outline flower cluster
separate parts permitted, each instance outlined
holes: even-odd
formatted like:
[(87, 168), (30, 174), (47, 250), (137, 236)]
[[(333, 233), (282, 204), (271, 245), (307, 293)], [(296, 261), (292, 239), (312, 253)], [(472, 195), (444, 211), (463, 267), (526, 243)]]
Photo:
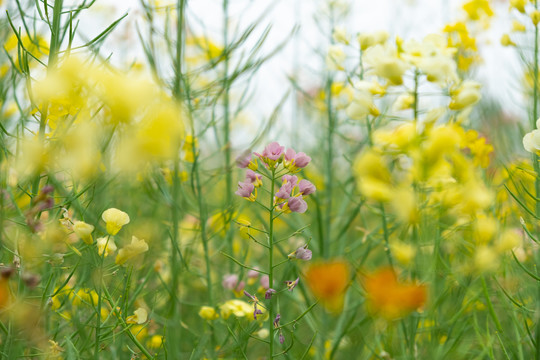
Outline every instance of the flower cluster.
[[(262, 162), (265, 168), (272, 171), (272, 175), (279, 174), (283, 171), (283, 175), (276, 176), (274, 179), (282, 177), (282, 182), (281, 186), (274, 197), (274, 206), (278, 209), (287, 213), (292, 212), (304, 213), (307, 209), (307, 204), (304, 197), (315, 192), (316, 188), (312, 183), (305, 179), (299, 180), (297, 176), (291, 174), (296, 173), (307, 166), (312, 159), (303, 152), (297, 153), (294, 149), (290, 148), (285, 151), (285, 147), (276, 142), (272, 142), (264, 149), (262, 153), (254, 153)], [(258, 168), (257, 160), (252, 158), (250, 154), (246, 155), (242, 155), (237, 161), (238, 166), (242, 168), (247, 168), (244, 181), (238, 183), (238, 190), (234, 193), (250, 201), (256, 201), (257, 197), (257, 189), (263, 184), (262, 179), (263, 175), (255, 172)], [(277, 169), (281, 164), (283, 168)]]

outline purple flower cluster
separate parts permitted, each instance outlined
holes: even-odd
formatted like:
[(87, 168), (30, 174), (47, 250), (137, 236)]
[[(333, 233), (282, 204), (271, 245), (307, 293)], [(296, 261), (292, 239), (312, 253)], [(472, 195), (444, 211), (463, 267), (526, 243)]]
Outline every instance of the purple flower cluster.
[[(285, 151), (285, 147), (276, 142), (273, 142), (266, 146), (262, 153), (252, 153), (257, 156), (267, 169), (276, 169), (281, 163), (286, 170), (290, 173), (282, 176), (283, 181), (281, 186), (274, 198), (274, 204), (277, 208), (287, 212), (293, 212), (304, 213), (307, 209), (307, 204), (304, 197), (315, 192), (316, 188), (312, 183), (304, 179), (299, 181), (298, 176), (288, 174), (294, 173), (307, 166), (312, 159), (303, 152), (296, 153), (294, 149), (290, 148)], [(238, 183), (238, 189), (235, 194), (241, 196), (250, 201), (255, 201), (257, 197), (257, 188), (262, 185), (262, 175), (255, 172), (258, 169), (257, 160), (252, 158), (251, 154), (243, 153), (237, 160), (238, 167), (247, 168), (245, 180)], [(277, 170), (272, 170), (273, 174)]]
[[(290, 172), (294, 173), (307, 166), (312, 159), (303, 152), (296, 153), (294, 149), (290, 148), (285, 151), (285, 147), (280, 145), (278, 142), (272, 142), (266, 146), (262, 153), (253, 153), (258, 156), (267, 168), (273, 168), (282, 163)], [(251, 154), (243, 154), (237, 161), (238, 166), (242, 168), (249, 168), (253, 170), (258, 169), (255, 161), (251, 159)]]
[(307, 204), (303, 197), (313, 193), (316, 191), (316, 187), (312, 183), (304, 179), (299, 181), (296, 175), (284, 175), (282, 185), (275, 196), (275, 204), (284, 211), (289, 212), (287, 211), (303, 213), (307, 210)]
[(253, 170), (249, 169), (246, 172), (246, 176), (244, 181), (238, 183), (238, 189), (235, 194), (243, 197), (251, 201), (255, 201), (257, 196), (256, 188), (262, 186), (262, 175), (255, 173)]

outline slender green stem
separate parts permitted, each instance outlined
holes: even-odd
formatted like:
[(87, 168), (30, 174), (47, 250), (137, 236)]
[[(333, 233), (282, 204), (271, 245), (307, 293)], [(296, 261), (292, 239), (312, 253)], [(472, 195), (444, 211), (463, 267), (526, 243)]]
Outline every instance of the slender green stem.
[(383, 231), (384, 245), (384, 249), (388, 259), (389, 264), (392, 269), (394, 269), (394, 266), (390, 248), (389, 241), (389, 233), (386, 219), (386, 215), (384, 207), (384, 204), (381, 203), (380, 206), (381, 216)]
[[(55, 69), (61, 42), (60, 32), (61, 16), (63, 5), (63, 0), (55, 0), (53, 10), (53, 19), (51, 29), (50, 45), (48, 62), (47, 67), (47, 72), (50, 73)], [(47, 123), (49, 103), (44, 103), (42, 106), (40, 119), (38, 136), (41, 141), (43, 141), (45, 137), (45, 132)], [(39, 187), (40, 178), (40, 174), (38, 173), (32, 183), (32, 193), (33, 197), (37, 196)], [(32, 204), (34, 200), (32, 197)]]
[[(99, 268), (98, 279), (100, 279), (96, 287), (97, 288), (98, 300), (96, 314), (96, 322), (95, 339), (94, 358), (99, 360), (100, 356), (99, 352), (100, 350), (100, 343), (101, 321), (102, 295), (103, 269), (103, 264), (108, 245), (110, 241), (113, 241), (108, 234), (106, 243), (102, 253), (98, 258), (99, 264)], [(91, 252), (94, 249), (90, 249)]]
[(333, 145), (335, 126), (335, 117), (333, 113), (332, 94), (332, 86), (333, 80), (330, 75), (327, 80), (326, 88), (327, 112), (328, 127), (327, 136), (326, 162), (325, 191), (326, 191), (325, 208), (326, 212), (324, 222), (325, 220), (325, 233), (324, 238), (321, 242), (322, 246), (321, 253), (324, 258), (328, 257), (329, 253), (328, 244), (330, 240), (331, 232), (333, 193), (333, 165), (335, 160), (334, 157), (334, 145)]
[[(531, 120), (531, 128), (536, 129), (536, 122), (538, 118), (538, 92), (539, 70), (539, 63), (538, 59), (539, 51), (539, 32), (538, 25), (535, 25), (534, 48), (534, 63), (533, 86), (533, 112)], [(535, 192), (536, 198), (540, 198), (540, 166), (539, 162), (540, 158), (536, 153), (532, 155), (533, 166), (536, 174), (535, 183)], [(535, 342), (536, 340), (536, 350), (535, 359), (540, 360), (540, 320), (536, 327)], [(540, 201), (536, 201), (536, 207), (535, 211), (536, 217), (540, 217)], [(536, 238), (540, 238), (540, 225), (536, 225)], [(538, 9), (538, 1), (534, 0), (534, 5), (535, 9)], [(538, 296), (540, 299), (540, 285), (537, 285), (538, 292)], [(537, 306), (537, 310), (539, 312), (540, 306)], [(539, 253), (537, 250), (537, 259)]]
[[(230, 50), (228, 46), (229, 44), (229, 0), (223, 0), (223, 46), (224, 50), (223, 71), (223, 112), (224, 156), (225, 182), (225, 206), (227, 217), (225, 221), (230, 222), (233, 214), (232, 207), (232, 197), (233, 191), (232, 178), (231, 155), (230, 130), (231, 130), (230, 121), (230, 93), (231, 81), (229, 78), (229, 74)], [(226, 241), (230, 251), (232, 251), (232, 247), (233, 234), (231, 228), (229, 228), (226, 234)]]
[[(179, 290), (179, 276), (181, 272), (181, 266), (179, 266), (178, 252), (179, 246), (179, 228), (180, 214), (178, 200), (180, 189), (179, 172), (180, 174), (179, 164), (180, 160), (178, 150), (174, 158), (172, 186), (171, 193), (171, 217), (172, 225), (170, 263), (171, 263), (171, 282), (169, 318), (170, 322), (168, 327), (168, 331), (166, 344), (169, 352), (174, 352), (180, 349), (172, 346), (177, 343), (169, 334), (176, 336), (181, 336), (182, 329), (177, 318), (180, 313)], [(184, 35), (184, 12), (186, 3), (185, 0), (178, 0), (176, 10), (178, 14), (176, 28), (176, 52), (173, 65), (175, 72), (175, 76), (173, 88), (173, 94), (176, 100), (180, 103), (184, 97), (182, 84), (184, 80), (182, 71)]]
[[(272, 169), (272, 176), (270, 193), (269, 206), (270, 209), (269, 214), (269, 229), (268, 234), (269, 256), (269, 288), (273, 288), (274, 273), (273, 258), (273, 249), (274, 241), (273, 237), (274, 207), (275, 176), (275, 169)], [(269, 359), (272, 359), (273, 354), (274, 350), (274, 327), (273, 322), (274, 318), (273, 309), (273, 298), (271, 298), (269, 302), (268, 311), (269, 317), (268, 321), (269, 331), (270, 336), (269, 339)]]
[(116, 305), (112, 298), (112, 297), (104, 283), (103, 282), (101, 286), (105, 296), (111, 307), (116, 314), (117, 319), (119, 320), (122, 327), (138, 349), (145, 355), (147, 359), (152, 359), (154, 358), (146, 348), (141, 343), (134, 334), (130, 331), (130, 327), (124, 320), (121, 313), (117, 310)]
[[(366, 115), (365, 119), (369, 146), (372, 147), (373, 145), (372, 132), (372, 125), (370, 121), (369, 115)], [(363, 52), (360, 48), (359, 55), (359, 65), (360, 71), (359, 76), (360, 80), (364, 80), (364, 70), (365, 72), (363, 61)]]
[(420, 73), (418, 69), (415, 69), (414, 78), (414, 90), (413, 95), (414, 99), (413, 104), (413, 114), (414, 124), (416, 125), (418, 121), (418, 117), (419, 111), (418, 109), (419, 105), (419, 95), (418, 91), (419, 83), (419, 77)]
[(489, 296), (489, 294), (484, 276), (482, 276), (481, 279), (482, 284), (483, 292), (488, 308), (490, 314), (496, 326), (498, 332), (500, 333), (504, 332), (501, 324), (493, 307), (493, 305)]

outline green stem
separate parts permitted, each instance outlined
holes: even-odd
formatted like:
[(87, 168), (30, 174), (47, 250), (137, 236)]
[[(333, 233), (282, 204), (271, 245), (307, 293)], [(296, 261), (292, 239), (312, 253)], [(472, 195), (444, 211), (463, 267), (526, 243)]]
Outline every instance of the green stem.
[(414, 89), (413, 98), (414, 96), (413, 108), (414, 124), (416, 125), (418, 121), (418, 110), (419, 96), (418, 92), (419, 82), (419, 76), (420, 74), (418, 69), (415, 69), (414, 78)]
[[(47, 68), (47, 72), (50, 73), (55, 69), (61, 42), (60, 34), (61, 16), (63, 5), (63, 0), (55, 0), (53, 10), (53, 20), (51, 28), (50, 47)], [(44, 103), (40, 112), (41, 114), (39, 128), (38, 137), (42, 142), (45, 137), (45, 132), (47, 123), (49, 103)], [(32, 184), (32, 196), (33, 194), (32, 204), (34, 200), (34, 197), (38, 195), (39, 184), (40, 180), (40, 174), (37, 174)]]
[[(178, 346), (173, 346), (179, 343), (173, 339), (169, 334), (180, 337), (182, 329), (177, 318), (180, 314), (179, 287), (179, 276), (181, 272), (181, 268), (178, 257), (179, 247), (179, 225), (180, 217), (178, 200), (180, 189), (179, 172), (180, 174), (179, 164), (180, 160), (178, 150), (174, 158), (173, 173), (171, 195), (171, 210), (172, 232), (170, 239), (171, 243), (170, 261), (172, 270), (171, 279), (170, 302), (169, 317), (170, 322), (167, 330), (167, 351), (172, 353), (181, 350)], [(175, 76), (173, 88), (173, 95), (180, 104), (184, 96), (182, 89), (183, 78), (182, 69), (184, 34), (184, 20), (185, 0), (178, 0), (177, 5), (176, 48), (174, 63)]]
[(323, 246), (321, 253), (324, 258), (327, 258), (329, 254), (328, 244), (330, 240), (331, 232), (332, 201), (333, 197), (332, 191), (333, 187), (333, 177), (334, 149), (333, 143), (335, 127), (335, 118), (332, 109), (332, 85), (333, 81), (330, 75), (326, 85), (327, 112), (328, 124), (326, 160), (326, 198), (325, 211), (326, 209), (325, 220), (325, 234), (324, 239), (320, 242)]
[(493, 307), (493, 305), (490, 299), (489, 294), (484, 276), (482, 276), (481, 279), (483, 289), (483, 293), (488, 307), (489, 312), (496, 326), (498, 332), (500, 333), (504, 332), (501, 324)]
[(111, 240), (111, 236), (109, 234), (107, 237), (107, 241), (103, 250), (102, 254), (98, 257), (99, 265), (99, 272), (98, 279), (100, 279), (96, 287), (98, 296), (96, 323), (95, 338), (94, 358), (99, 360), (100, 356), (99, 352), (100, 350), (99, 346), (100, 342), (101, 322), (102, 293), (102, 283), (104, 283), (103, 276), (103, 263), (105, 255), (107, 251), (108, 244)]
[[(229, 70), (230, 53), (228, 48), (229, 38), (228, 24), (229, 20), (229, 0), (223, 0), (223, 20), (224, 24), (223, 35), (224, 60), (223, 61), (224, 66), (223, 71), (223, 103), (224, 119), (223, 123), (224, 145), (224, 151), (225, 186), (225, 206), (227, 217), (225, 221), (230, 223), (233, 213), (232, 209), (233, 201), (232, 195), (233, 193), (231, 159), (231, 153), (230, 132), (231, 128), (230, 123), (230, 91), (231, 83), (228, 76)], [(232, 251), (232, 245), (233, 233), (231, 228), (229, 228), (226, 234), (226, 242), (231, 253)]]
[(380, 206), (381, 216), (383, 231), (384, 245), (384, 249), (388, 259), (389, 264), (392, 269), (394, 269), (394, 266), (389, 243), (389, 235), (387, 223), (386, 219), (386, 215), (384, 207), (384, 204), (381, 203)]
[[(538, 25), (535, 25), (534, 61), (533, 88), (533, 112), (531, 122), (531, 128), (536, 129), (536, 122), (538, 118), (538, 91), (539, 69), (538, 55), (539, 51), (539, 46), (538, 42), (539, 38), (539, 32)], [(540, 197), (540, 166), (539, 162), (540, 158), (536, 153), (532, 155), (533, 166), (536, 174), (535, 183), (535, 192), (536, 198)], [(535, 359), (540, 360), (540, 320), (536, 327), (535, 339), (536, 343), (536, 350)], [(536, 216), (540, 217), (540, 202), (536, 200)], [(540, 238), (540, 225), (536, 225), (536, 239)], [(538, 2), (535, 0), (534, 5), (535, 9), (538, 9)], [(538, 287), (538, 295), (540, 299), (540, 284)], [(537, 311), (540, 311), (540, 306), (537, 306)], [(537, 258), (539, 252), (537, 250)]]
[(116, 308), (116, 305), (112, 299), (112, 297), (104, 283), (102, 283), (102, 288), (105, 296), (111, 307), (116, 314), (117, 319), (119, 320), (122, 327), (125, 332), (130, 338), (138, 349), (145, 355), (147, 359), (154, 359), (155, 357), (151, 355), (149, 351), (142, 345), (135, 335), (131, 332), (130, 327), (124, 320), (119, 312)]
[[(269, 241), (269, 271), (268, 269), (269, 277), (269, 288), (273, 288), (274, 273), (273, 258), (273, 247), (274, 243), (273, 236), (274, 208), (275, 175), (275, 170), (273, 167), (272, 172), (272, 176), (270, 193), (269, 208), (269, 229), (268, 233)], [(269, 359), (272, 359), (273, 354), (274, 350), (274, 327), (273, 323), (274, 319), (273, 308), (273, 298), (271, 298), (269, 302), (268, 311), (269, 317), (268, 321), (269, 331)]]

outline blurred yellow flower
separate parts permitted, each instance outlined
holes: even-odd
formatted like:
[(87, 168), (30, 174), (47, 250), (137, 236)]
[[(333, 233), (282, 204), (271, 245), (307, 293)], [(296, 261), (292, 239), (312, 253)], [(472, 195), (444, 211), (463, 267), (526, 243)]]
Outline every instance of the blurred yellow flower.
[(153, 335), (149, 340), (148, 339), (147, 346), (152, 349), (159, 349), (163, 344), (163, 336), (159, 335)]
[(399, 241), (394, 241), (396, 242), (392, 242), (390, 246), (392, 254), (399, 263), (405, 266), (408, 266), (414, 258), (416, 254), (416, 249), (413, 245), (409, 244)]
[(513, 20), (512, 27), (512, 31), (515, 32), (525, 32), (526, 30), (526, 26), (517, 20)]
[(99, 299), (98, 295), (94, 290), (84, 288), (86, 289), (80, 289), (76, 292), (75, 293), (71, 292), (69, 295), (70, 298), (73, 306), (78, 306), (82, 304), (83, 303), (92, 306), (96, 306), (98, 303), (98, 299)]
[(143, 308), (138, 308), (138, 309), (134, 311), (134, 315), (130, 316), (126, 319), (126, 323), (131, 324), (142, 324), (146, 322), (148, 318), (148, 314), (146, 310)]
[(106, 257), (107, 256), (111, 253), (115, 252), (117, 249), (117, 247), (112, 238), (106, 237), (102, 237), (97, 239), (98, 252), (100, 256)]
[(214, 320), (218, 318), (219, 318), (219, 314), (217, 313), (213, 307), (207, 306), (202, 306), (199, 311), (199, 313), (198, 313), (200, 317), (206, 320)]
[(481, 246), (477, 248), (475, 253), (474, 260), (474, 265), (476, 270), (480, 272), (488, 272), (495, 271), (499, 264), (498, 254), (492, 247), (485, 245), (486, 246)]
[(514, 8), (517, 10), (522, 13), (525, 13), (525, 5), (526, 5), (528, 1), (526, 0), (510, 0), (510, 9)]
[(239, 317), (248, 317), (249, 319), (253, 319), (253, 306), (252, 306), (246, 302), (241, 300), (234, 299), (226, 302), (220, 306), (221, 317), (224, 319), (228, 319), (232, 315)]
[(484, 17), (493, 17), (494, 13), (490, 5), (489, 0), (470, 0), (463, 5), (463, 8), (468, 15), (469, 19), (474, 21), (479, 20)]
[(534, 10), (530, 13), (530, 17), (534, 25), (537, 26), (540, 21), (540, 11), (538, 10)]
[(387, 40), (389, 38), (389, 34), (385, 31), (378, 31), (370, 33), (362, 33), (357, 36), (357, 40), (360, 46), (362, 51), (364, 51), (370, 47), (380, 44), (384, 44)]
[(116, 258), (115, 262), (119, 265), (123, 265), (128, 261), (141, 254), (148, 251), (149, 247), (145, 241), (134, 236), (132, 236), (131, 244), (129, 244), (120, 249)]
[(501, 37), (500, 41), (501, 45), (506, 47), (511, 46), (516, 46), (516, 45), (511, 39), (509, 34), (503, 34)]
[(130, 222), (130, 219), (128, 214), (122, 211), (115, 208), (111, 208), (103, 212), (102, 217), (103, 221), (105, 221), (106, 225), (107, 232), (111, 235), (115, 235), (119, 232), (122, 227)]
[(73, 225), (73, 230), (78, 237), (82, 239), (85, 243), (90, 244), (93, 242), (92, 233), (94, 229), (94, 226), (86, 223), (82, 221), (75, 221)]
[(517, 229), (508, 229), (503, 232), (497, 240), (495, 244), (495, 247), (498, 253), (505, 253), (510, 251), (520, 246), (522, 242), (522, 236)]

